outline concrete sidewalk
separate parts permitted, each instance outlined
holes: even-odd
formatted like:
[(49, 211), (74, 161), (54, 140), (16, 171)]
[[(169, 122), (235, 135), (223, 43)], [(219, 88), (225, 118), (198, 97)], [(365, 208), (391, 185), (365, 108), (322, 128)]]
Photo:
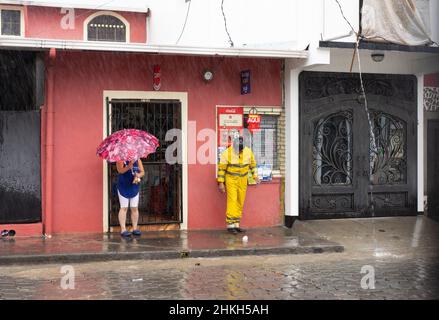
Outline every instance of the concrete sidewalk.
[(257, 229), (249, 230), (245, 233), (248, 237), (248, 243), (241, 240), (244, 234), (236, 235), (230, 234), (223, 230), (211, 231), (172, 231), (146, 232), (140, 237), (136, 237), (128, 240), (121, 238), (119, 234), (92, 234), (56, 235), (51, 238), (33, 237), (27, 237), (4, 238), (0, 239), (0, 265), (48, 263), (65, 263), (122, 260), (135, 260), (139, 259), (150, 260), (232, 256), (253, 255), (296, 254), (338, 252), (343, 252), (343, 246), (333, 241), (324, 239), (311, 230), (304, 228), (297, 228), (289, 229), (282, 227), (275, 228)]

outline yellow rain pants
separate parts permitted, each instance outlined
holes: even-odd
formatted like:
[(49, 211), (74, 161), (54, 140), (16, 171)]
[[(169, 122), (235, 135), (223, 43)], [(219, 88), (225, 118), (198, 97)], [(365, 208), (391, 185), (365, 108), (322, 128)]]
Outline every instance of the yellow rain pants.
[(255, 178), (257, 177), (256, 162), (252, 151), (246, 147), (238, 154), (234, 151), (233, 147), (230, 147), (221, 154), (220, 162), (218, 166), (218, 172), (217, 179), (220, 184), (225, 182), (227, 197), (227, 201), (226, 222), (229, 228), (238, 228), (241, 220), (246, 194), (248, 183), (249, 170)]

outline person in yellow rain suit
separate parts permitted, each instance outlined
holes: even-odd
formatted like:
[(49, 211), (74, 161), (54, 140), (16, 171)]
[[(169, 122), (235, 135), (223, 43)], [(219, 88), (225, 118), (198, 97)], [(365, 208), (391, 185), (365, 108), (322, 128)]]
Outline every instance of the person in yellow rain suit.
[(240, 228), (240, 222), (242, 215), (248, 182), (249, 170), (258, 184), (259, 182), (254, 155), (250, 148), (244, 146), (243, 136), (234, 140), (233, 144), (222, 153), (220, 158), (220, 162), (218, 166), (218, 172), (217, 179), (221, 193), (227, 193), (227, 207), (226, 216), (227, 230), (232, 233), (244, 232), (244, 230)]

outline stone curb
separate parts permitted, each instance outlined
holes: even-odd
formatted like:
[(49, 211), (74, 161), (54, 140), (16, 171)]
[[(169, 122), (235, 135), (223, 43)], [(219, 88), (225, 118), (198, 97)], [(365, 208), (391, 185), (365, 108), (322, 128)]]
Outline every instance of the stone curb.
[(232, 256), (267, 255), (304, 254), (338, 253), (344, 251), (344, 247), (338, 244), (330, 245), (306, 247), (277, 247), (255, 248), (223, 249), (199, 249), (184, 251), (170, 250), (156, 251), (122, 252), (88, 253), (65, 253), (46, 255), (42, 254), (32, 255), (20, 255), (0, 256), (0, 266), (36, 264), (43, 264), (60, 263), (64, 264), (71, 263), (77, 263), (130, 260), (163, 260), (174, 259), (197, 258), (232, 257)]

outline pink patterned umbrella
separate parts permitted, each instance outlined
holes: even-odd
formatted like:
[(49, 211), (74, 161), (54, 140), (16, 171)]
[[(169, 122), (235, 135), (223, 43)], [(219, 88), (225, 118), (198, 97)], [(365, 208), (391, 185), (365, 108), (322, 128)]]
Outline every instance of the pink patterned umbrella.
[(154, 153), (159, 145), (158, 139), (154, 136), (144, 131), (133, 129), (123, 129), (125, 130), (118, 131), (107, 137), (99, 146), (96, 154), (109, 162), (124, 161), (130, 161), (137, 160), (141, 158), (147, 158), (148, 154)]

